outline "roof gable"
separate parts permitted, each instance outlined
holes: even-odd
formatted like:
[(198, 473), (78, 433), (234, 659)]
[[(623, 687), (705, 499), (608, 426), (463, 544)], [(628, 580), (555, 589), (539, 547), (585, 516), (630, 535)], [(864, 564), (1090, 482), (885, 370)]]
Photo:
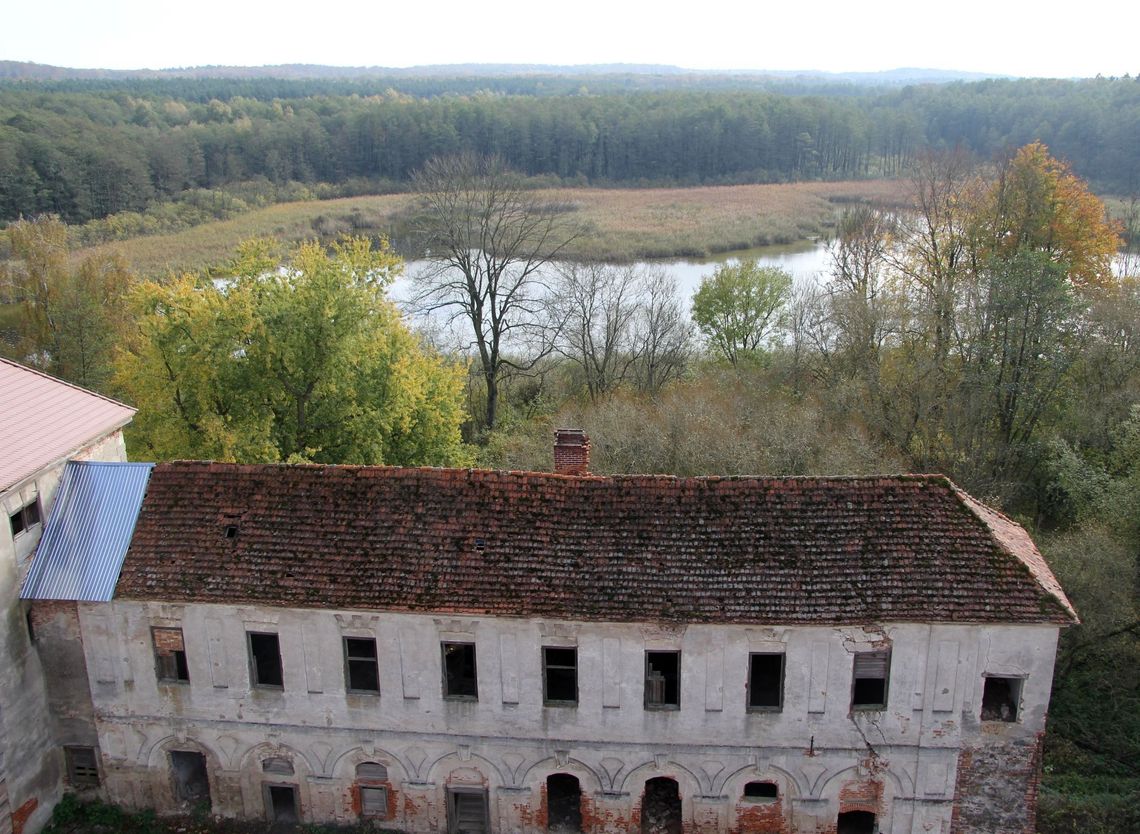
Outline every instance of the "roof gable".
[(0, 457), (0, 492), (4, 492), (44, 468), (64, 459), (94, 441), (127, 424), (135, 413), (135, 409), (14, 362), (0, 358), (0, 438), (5, 452)]
[(864, 478), (679, 478), (663, 476), (576, 477), (539, 473), (377, 467), (253, 466), (183, 462), (156, 466), (117, 588), (117, 597), (209, 602), (550, 617), (581, 620), (764, 623), (864, 623), (869, 621), (1074, 622), (1075, 616), (1042, 561), (1035, 571), (941, 475)]

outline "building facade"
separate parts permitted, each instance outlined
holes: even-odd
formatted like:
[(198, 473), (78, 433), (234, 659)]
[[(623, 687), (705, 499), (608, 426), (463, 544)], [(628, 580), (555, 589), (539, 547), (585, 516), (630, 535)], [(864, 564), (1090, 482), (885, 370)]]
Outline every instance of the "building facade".
[[(38, 652), (33, 640), (34, 628), (27, 604), (20, 601), (19, 591), (41, 536), (67, 460), (124, 461), (126, 456), (122, 432), (135, 410), (8, 360), (0, 359), (0, 540), (0, 833), (38, 830), (46, 821), (61, 792), (67, 763), (64, 751), (71, 729), (65, 716), (53, 712), (47, 690), (44, 661), (53, 659)], [(82, 661), (82, 648), (77, 643), (65, 648), (75, 660)], [(84, 740), (90, 741), (89, 721)]]
[(1031, 833), (1040, 753), (1058, 631), (1076, 617), (1024, 530), (936, 476), (830, 479), (616, 477), (371, 467), (254, 466), (178, 463), (154, 467), (111, 601), (74, 603), (74, 619), (60, 618), (52, 601), (35, 602), (56, 620), (61, 641), (81, 639), (100, 789), (113, 802), (168, 811), (200, 807), (227, 816), (327, 822), (371, 821), (411, 832), (837, 832)]

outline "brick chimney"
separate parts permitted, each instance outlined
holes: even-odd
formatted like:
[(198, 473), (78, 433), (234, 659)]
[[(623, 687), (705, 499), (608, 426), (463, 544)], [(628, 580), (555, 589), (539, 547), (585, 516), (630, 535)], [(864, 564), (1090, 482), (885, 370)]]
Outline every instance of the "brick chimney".
[(559, 474), (580, 475), (588, 474), (590, 455), (590, 440), (584, 431), (580, 429), (555, 429), (554, 456), (554, 471)]

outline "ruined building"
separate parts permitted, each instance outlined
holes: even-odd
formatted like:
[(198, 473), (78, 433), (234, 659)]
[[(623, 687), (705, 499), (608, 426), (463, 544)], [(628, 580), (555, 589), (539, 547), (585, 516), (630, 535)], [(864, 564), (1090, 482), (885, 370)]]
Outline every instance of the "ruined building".
[(588, 475), (588, 440), (580, 433), (560, 433), (556, 458), (567, 473), (190, 463), (67, 467), (68, 508), (58, 502), (24, 589), (41, 654), (80, 644), (83, 654), (47, 669), (47, 687), (71, 729), (66, 743), (70, 783), (121, 804), (170, 811), (198, 807), (220, 815), (323, 822), (374, 820), (383, 827), (419, 832), (862, 832), (1032, 832), (1039, 757), (1059, 628), (1076, 621), (1073, 610), (1024, 530), (937, 476), (862, 478), (691, 478)]

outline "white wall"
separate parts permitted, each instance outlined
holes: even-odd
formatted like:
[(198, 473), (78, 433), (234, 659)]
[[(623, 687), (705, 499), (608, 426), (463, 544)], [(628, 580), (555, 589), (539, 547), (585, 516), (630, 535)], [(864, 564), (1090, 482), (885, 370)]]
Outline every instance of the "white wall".
[[(299, 788), (303, 816), (314, 821), (353, 820), (352, 772), (357, 761), (376, 760), (388, 765), (398, 825), (414, 831), (442, 830), (444, 791), (448, 784), (484, 784), (490, 792), (492, 822), (499, 832), (539, 830), (543, 783), (551, 772), (579, 775), (596, 831), (621, 831), (634, 824), (645, 780), (669, 775), (679, 782), (686, 817), (695, 830), (726, 830), (751, 808), (740, 799), (744, 782), (769, 778), (781, 787), (777, 811), (791, 831), (833, 825), (840, 808), (873, 807), (885, 832), (936, 831), (948, 825), (960, 746), (1034, 738), (1043, 729), (1057, 636), (1056, 627), (886, 624), (880, 628), (824, 627), (665, 626), (202, 605), (121, 602), (81, 605), (80, 613), (108, 792), (116, 802), (173, 810), (168, 750), (200, 750), (208, 757), (214, 810), (232, 816), (264, 816), (263, 781), (282, 778)], [(850, 711), (852, 652), (889, 644), (893, 655), (887, 709), (863, 713)], [(784, 705), (780, 712), (749, 713), (745, 706), (748, 653), (786, 651)], [(643, 708), (644, 651), (682, 651), (681, 708), (655, 712)], [(542, 645), (577, 646), (579, 697), (577, 708), (542, 706)], [(440, 641), (476, 642), (480, 699), (471, 703), (442, 697)], [(345, 694), (343, 636), (377, 639), (381, 695)], [(282, 691), (251, 688), (245, 632), (270, 631), (280, 635), (285, 680)], [(191, 683), (157, 683), (150, 627), (179, 626), (184, 631)], [(978, 722), (985, 674), (1024, 678), (1019, 722)], [(259, 762), (273, 751), (295, 761), (295, 777), (266, 777)]]

